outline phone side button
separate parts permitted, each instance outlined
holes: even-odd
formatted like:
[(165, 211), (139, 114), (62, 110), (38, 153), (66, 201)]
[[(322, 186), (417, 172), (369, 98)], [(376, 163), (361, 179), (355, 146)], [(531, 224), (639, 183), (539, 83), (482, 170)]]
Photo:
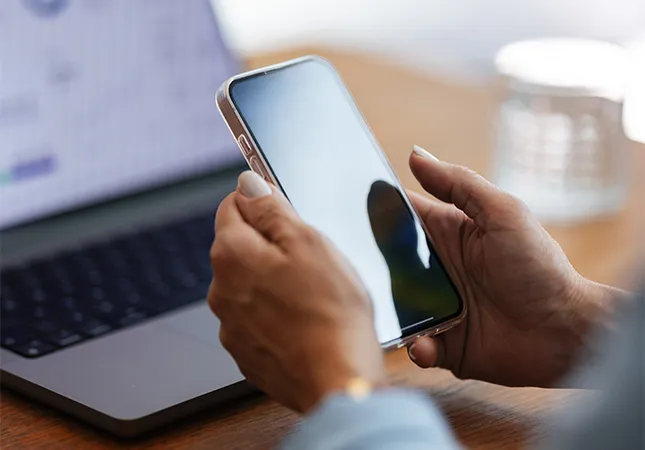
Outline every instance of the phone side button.
[(240, 148), (245, 156), (250, 156), (253, 152), (247, 139), (245, 135), (244, 136), (243, 134), (239, 136), (237, 140)]
[(251, 169), (256, 173), (264, 177), (264, 175), (261, 164), (256, 156), (251, 156), (249, 162)]
[(257, 156), (256, 157), (255, 155), (250, 157), (250, 165), (253, 171), (263, 177), (267, 182), (271, 182), (271, 180), (268, 175), (267, 172), (264, 167), (259, 160)]

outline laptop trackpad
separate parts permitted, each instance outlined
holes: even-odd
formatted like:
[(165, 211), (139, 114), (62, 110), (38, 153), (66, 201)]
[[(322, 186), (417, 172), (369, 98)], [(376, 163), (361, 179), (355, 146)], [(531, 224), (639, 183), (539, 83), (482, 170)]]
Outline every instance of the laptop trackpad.
[[(237, 382), (243, 379), (234, 362), (217, 341), (217, 323), (205, 322), (202, 315), (208, 318), (210, 314), (205, 306), (190, 313), (179, 312), (162, 319), (123, 330), (53, 354), (40, 359), (12, 361), (6, 368), (11, 373), (112, 417), (131, 420), (154, 413)], [(175, 331), (162, 323), (177, 320), (182, 323), (182, 315), (193, 321), (193, 333), (180, 324)], [(205, 331), (200, 338), (197, 328)], [(202, 344), (201, 339), (210, 341)]]
[(220, 323), (216, 316), (212, 313), (207, 304), (200, 304), (186, 309), (171, 316), (165, 321), (164, 325), (168, 326), (177, 331), (187, 336), (193, 337), (206, 344), (213, 347), (220, 347), (219, 338), (219, 329)]

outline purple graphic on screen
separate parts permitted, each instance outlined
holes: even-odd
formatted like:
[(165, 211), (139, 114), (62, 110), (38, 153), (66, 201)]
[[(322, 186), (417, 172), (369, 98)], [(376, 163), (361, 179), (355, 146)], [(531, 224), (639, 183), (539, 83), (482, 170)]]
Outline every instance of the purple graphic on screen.
[(53, 155), (47, 155), (42, 157), (20, 163), (11, 168), (12, 179), (15, 181), (20, 181), (49, 174), (53, 172), (55, 168), (55, 159)]

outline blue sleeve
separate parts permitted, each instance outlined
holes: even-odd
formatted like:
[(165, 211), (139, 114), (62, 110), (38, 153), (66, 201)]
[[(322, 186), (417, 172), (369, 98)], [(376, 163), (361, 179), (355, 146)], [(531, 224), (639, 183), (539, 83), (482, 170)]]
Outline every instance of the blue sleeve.
[(303, 420), (298, 429), (283, 444), (283, 450), (344, 450), (373, 449), (422, 450), (435, 449), (448, 450), (460, 448), (443, 418), (434, 405), (423, 394), (398, 390), (378, 392), (363, 400), (356, 400), (343, 396), (334, 396), (329, 398), (315, 411)]
[(588, 359), (588, 363), (572, 375), (574, 380), (567, 385), (599, 389), (596, 395), (586, 397), (576, 405), (564, 411), (559, 412), (554, 418), (550, 436), (539, 448), (565, 450), (645, 449), (645, 276), (642, 280), (641, 293), (630, 302), (626, 303), (617, 313), (617, 322), (614, 326), (597, 335), (594, 351)]

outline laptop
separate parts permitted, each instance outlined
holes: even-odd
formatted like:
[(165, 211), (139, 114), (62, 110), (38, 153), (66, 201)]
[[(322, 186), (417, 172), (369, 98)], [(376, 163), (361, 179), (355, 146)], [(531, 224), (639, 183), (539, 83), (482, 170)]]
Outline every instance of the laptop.
[(204, 301), (212, 276), (209, 260), (215, 210), (222, 198), (236, 187), (236, 177), (245, 165), (215, 107), (215, 94), (220, 83), (238, 71), (239, 65), (222, 38), (209, 0), (3, 0), (0, 4), (0, 366), (3, 385), (116, 434), (132, 437), (179, 417), (250, 392), (236, 365), (218, 342), (218, 322)]

